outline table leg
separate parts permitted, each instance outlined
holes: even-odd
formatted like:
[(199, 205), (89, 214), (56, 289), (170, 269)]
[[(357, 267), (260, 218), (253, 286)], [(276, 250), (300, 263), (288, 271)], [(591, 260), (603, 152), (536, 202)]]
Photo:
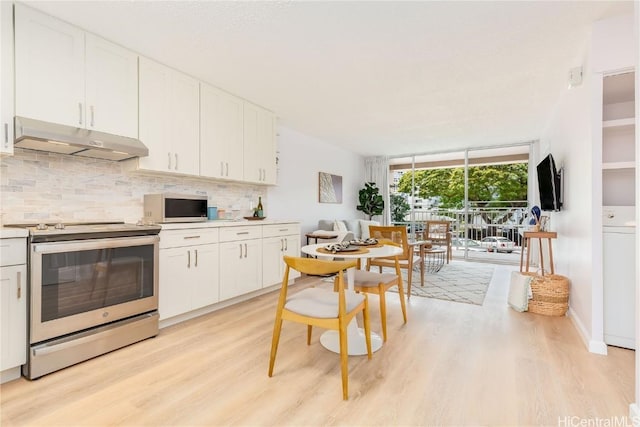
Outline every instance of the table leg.
[(549, 250), (550, 264), (550, 271), (552, 275), (555, 274), (554, 271), (554, 266), (552, 248), (552, 241), (551, 239), (547, 239), (548, 241)]
[(523, 272), (523, 268), (524, 254), (526, 247), (526, 243), (527, 239), (523, 237), (522, 240), (521, 250), (520, 263), (520, 272)]
[(543, 248), (542, 239), (540, 238), (538, 238), (539, 242), (539, 249), (540, 261), (540, 265), (541, 275), (544, 276), (544, 267), (543, 252)]
[[(366, 355), (367, 351), (365, 335), (363, 328), (358, 328), (356, 317), (354, 317), (347, 326), (347, 337), (348, 355)], [(340, 353), (339, 331), (333, 330), (327, 330), (321, 335), (320, 340), (321, 344), (327, 349), (336, 353)], [(382, 337), (376, 333), (371, 332), (371, 340), (372, 352), (379, 350), (382, 346)], [(355, 268), (349, 268), (347, 271), (347, 282), (349, 290), (354, 290), (355, 272)]]

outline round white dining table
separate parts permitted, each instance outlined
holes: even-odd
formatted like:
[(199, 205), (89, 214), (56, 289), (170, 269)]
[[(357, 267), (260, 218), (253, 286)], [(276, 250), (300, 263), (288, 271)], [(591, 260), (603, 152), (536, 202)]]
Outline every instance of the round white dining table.
[[(384, 245), (380, 247), (364, 247), (368, 251), (365, 253), (360, 253), (341, 252), (334, 254), (328, 254), (324, 252), (319, 252), (318, 249), (326, 247), (327, 243), (302, 246), (301, 252), (308, 255), (320, 258), (329, 259), (337, 258), (350, 259), (361, 259), (393, 256), (402, 254), (402, 248), (389, 245)], [(358, 327), (355, 316), (347, 327), (347, 343), (349, 355), (367, 355), (365, 335), (363, 329)], [(321, 344), (326, 348), (336, 353), (340, 353), (339, 332), (335, 330), (327, 330), (321, 335), (320, 340)], [(383, 341), (381, 336), (377, 333), (371, 332), (371, 338), (372, 352), (379, 350), (382, 346)], [(347, 281), (348, 289), (353, 290), (354, 286), (355, 268), (349, 268), (347, 271)]]

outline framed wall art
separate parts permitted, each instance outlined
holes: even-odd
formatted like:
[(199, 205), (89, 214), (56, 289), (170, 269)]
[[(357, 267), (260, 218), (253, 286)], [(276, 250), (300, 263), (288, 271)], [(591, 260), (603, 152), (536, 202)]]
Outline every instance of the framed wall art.
[(319, 172), (319, 203), (342, 203), (342, 177), (338, 175), (334, 175), (327, 173)]

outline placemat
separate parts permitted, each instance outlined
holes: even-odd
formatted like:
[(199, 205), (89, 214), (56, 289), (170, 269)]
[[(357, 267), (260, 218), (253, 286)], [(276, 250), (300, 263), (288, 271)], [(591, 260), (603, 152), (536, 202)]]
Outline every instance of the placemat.
[(361, 254), (365, 254), (369, 252), (369, 250), (365, 248), (358, 248), (357, 250), (340, 252), (333, 252), (324, 248), (319, 248), (318, 247), (317, 252), (325, 254), (334, 255), (339, 256), (340, 254), (353, 255)]

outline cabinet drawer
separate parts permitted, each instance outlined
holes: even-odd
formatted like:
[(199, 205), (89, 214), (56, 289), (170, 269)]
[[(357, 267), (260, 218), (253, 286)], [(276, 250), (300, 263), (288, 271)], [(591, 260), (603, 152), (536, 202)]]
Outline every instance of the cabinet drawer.
[(263, 226), (263, 237), (275, 237), (289, 235), (300, 235), (300, 224), (274, 224), (272, 225), (267, 225)]
[(26, 254), (27, 248), (26, 243), (26, 239), (20, 238), (11, 238), (9, 239), (0, 239), (0, 265), (5, 266), (22, 264), (26, 264)]
[(199, 245), (209, 244), (218, 242), (219, 233), (217, 228), (195, 228), (197, 229), (175, 230), (166, 230), (160, 232), (160, 241), (159, 245), (160, 249), (166, 248)]
[(256, 239), (262, 237), (262, 227), (258, 226), (249, 226), (245, 227), (229, 227), (220, 229), (220, 242), (235, 241), (249, 239)]

